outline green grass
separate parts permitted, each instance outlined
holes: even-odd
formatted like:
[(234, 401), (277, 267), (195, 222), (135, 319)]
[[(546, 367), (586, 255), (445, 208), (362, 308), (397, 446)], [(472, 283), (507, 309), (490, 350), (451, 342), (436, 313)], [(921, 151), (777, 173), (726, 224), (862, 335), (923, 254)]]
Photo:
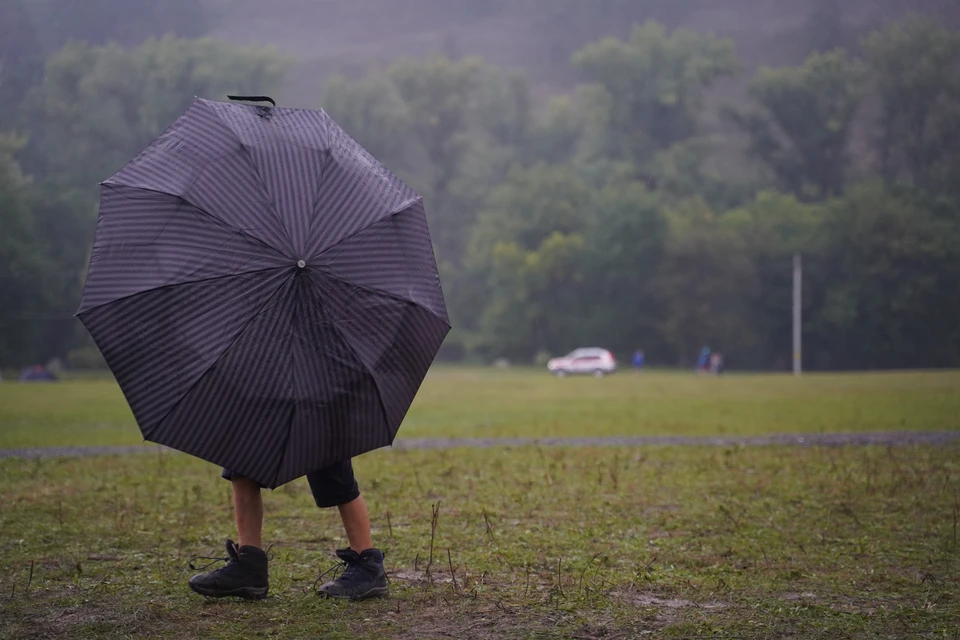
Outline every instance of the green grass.
[[(415, 451), (383, 450), (360, 457), (355, 467), (371, 511), (376, 543), (386, 550), (392, 593), (388, 600), (352, 604), (321, 601), (311, 587), (345, 542), (336, 510), (316, 510), (303, 479), (266, 494), (265, 542), (272, 545), (271, 597), (262, 602), (207, 601), (186, 589), (192, 555), (220, 555), (224, 538), (233, 536), (229, 484), (219, 479), (219, 468), (178, 453), (0, 461), (0, 637), (427, 638), (825, 638), (960, 638), (960, 443), (939, 447), (511, 447)], [(957, 429), (960, 373), (906, 374), (700, 377), (689, 374), (620, 375), (606, 379), (551, 379), (540, 372), (438, 368), (428, 378), (401, 432), (402, 437), (442, 437), (762, 434), (792, 432)], [(0, 447), (136, 443), (142, 441), (118, 389), (111, 381), (82, 380), (47, 386), (0, 383)]]
[[(70, 637), (325, 637), (636, 638), (649, 631), (666, 638), (726, 636), (749, 638), (955, 638), (960, 620), (960, 551), (956, 532), (960, 495), (960, 446), (944, 448), (742, 448), (518, 449), (379, 452), (358, 459), (357, 468), (370, 505), (376, 541), (386, 550), (393, 592), (388, 600), (355, 604), (320, 601), (310, 588), (344, 540), (335, 511), (317, 511), (302, 479), (267, 495), (265, 539), (273, 544), (271, 599), (256, 603), (206, 601), (186, 589), (191, 555), (219, 555), (223, 538), (231, 533), (230, 491), (213, 467), (180, 454), (0, 462), (3, 507), (0, 513), (0, 636), (23, 638)], [(438, 505), (437, 527), (431, 536), (432, 507)]]
[[(654, 435), (710, 436), (824, 432), (957, 429), (960, 412), (960, 372), (871, 374), (863, 375), (807, 375), (798, 380), (790, 376), (731, 375), (714, 378), (684, 373), (635, 375), (628, 372), (600, 380), (589, 378), (555, 379), (539, 371), (441, 368), (429, 374), (400, 432), (399, 438), (444, 437), (498, 437)], [(50, 386), (0, 382), (0, 448), (37, 446), (135, 444), (143, 440), (118, 387), (109, 380), (77, 380)]]

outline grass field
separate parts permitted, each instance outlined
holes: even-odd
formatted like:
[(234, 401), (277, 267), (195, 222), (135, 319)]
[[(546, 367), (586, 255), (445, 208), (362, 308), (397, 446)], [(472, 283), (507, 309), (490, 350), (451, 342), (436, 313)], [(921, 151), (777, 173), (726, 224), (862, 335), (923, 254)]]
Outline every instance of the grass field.
[[(732, 375), (715, 378), (682, 373), (637, 375), (625, 373), (599, 380), (591, 378), (555, 379), (540, 371), (507, 371), (448, 368), (430, 373), (400, 432), (399, 438), (504, 437), (672, 435), (701, 436), (899, 430), (952, 430), (960, 427), (960, 372), (847, 375), (809, 375), (798, 380), (791, 376)], [(52, 386), (0, 383), (0, 448), (37, 446), (135, 444), (143, 441), (118, 387), (110, 380), (78, 380)]]
[[(960, 638), (960, 445), (934, 447), (514, 447), (417, 451), (383, 450), (358, 458), (357, 471), (371, 509), (375, 539), (386, 551), (392, 594), (387, 600), (352, 604), (321, 601), (311, 591), (320, 572), (334, 565), (332, 551), (345, 544), (335, 512), (316, 510), (303, 479), (267, 494), (265, 540), (272, 544), (271, 597), (261, 602), (206, 601), (185, 588), (191, 556), (221, 555), (223, 539), (232, 534), (229, 487), (213, 466), (176, 453), (34, 460), (0, 459), (0, 637), (536, 638)], [(596, 435), (704, 435), (958, 429), (960, 373), (705, 378), (674, 374), (555, 380), (536, 372), (445, 369), (431, 373), (401, 433), (405, 437), (589, 436)], [(142, 441), (116, 387), (105, 381), (76, 381), (53, 386), (0, 385), (0, 447), (136, 443)]]

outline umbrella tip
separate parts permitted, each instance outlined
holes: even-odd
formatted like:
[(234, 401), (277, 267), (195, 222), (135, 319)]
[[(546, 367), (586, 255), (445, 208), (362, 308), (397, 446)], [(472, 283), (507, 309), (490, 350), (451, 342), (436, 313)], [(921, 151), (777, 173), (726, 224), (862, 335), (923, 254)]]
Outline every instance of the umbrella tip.
[(301, 269), (304, 269), (306, 266), (306, 262), (302, 259), (297, 262), (297, 267)]

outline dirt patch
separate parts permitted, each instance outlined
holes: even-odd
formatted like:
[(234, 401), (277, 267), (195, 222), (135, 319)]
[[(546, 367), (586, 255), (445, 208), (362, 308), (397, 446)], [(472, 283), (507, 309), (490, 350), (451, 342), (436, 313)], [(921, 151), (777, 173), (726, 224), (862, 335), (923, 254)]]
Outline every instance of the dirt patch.
[[(34, 640), (70, 637), (78, 637), (89, 634), (97, 634), (109, 629), (133, 637), (145, 637), (152, 636), (166, 625), (164, 620), (145, 606), (132, 613), (117, 607), (106, 607), (95, 605), (59, 608), (55, 605), (43, 613), (30, 613), (17, 620), (10, 620), (13, 624), (5, 629), (0, 625), (0, 637), (6, 632), (13, 637)], [(44, 601), (44, 597), (30, 596), (33, 601)]]
[[(662, 624), (654, 621), (622, 627), (598, 612), (590, 613), (581, 611), (575, 616), (555, 610), (548, 613), (531, 608), (504, 606), (500, 603), (486, 601), (476, 604), (470, 604), (463, 601), (451, 601), (443, 605), (422, 603), (415, 604), (416, 615), (407, 615), (406, 602), (402, 613), (387, 613), (382, 617), (391, 623), (387, 630), (381, 624), (378, 631), (382, 636), (405, 640), (451, 638), (477, 640), (499, 640), (519, 638), (561, 638), (581, 640), (628, 640), (650, 634), (662, 628)], [(357, 632), (369, 632), (370, 628), (358, 627)]]
[(653, 594), (640, 592), (614, 592), (611, 595), (636, 606), (641, 607), (652, 607), (672, 609), (693, 608), (708, 610), (726, 609), (729, 605), (725, 603), (717, 601), (696, 602), (689, 600), (678, 598), (664, 598)]
[[(843, 613), (860, 614), (873, 615), (882, 604), (875, 601), (862, 601), (847, 597), (824, 599), (811, 592), (805, 592), (801, 593), (784, 593), (777, 596), (784, 600), (794, 602), (803, 603), (825, 607)], [(888, 602), (888, 605), (893, 604)]]
[(452, 583), (452, 578), (448, 576), (444, 577), (433, 571), (433, 576), (428, 576), (426, 572), (421, 570), (404, 569), (393, 573), (389, 573), (389, 579), (414, 584), (441, 584)]
[(395, 638), (401, 639), (442, 638), (470, 638), (478, 640), (492, 640), (498, 638), (508, 638), (528, 635), (531, 629), (527, 624), (518, 626), (513, 616), (499, 612), (476, 612), (472, 614), (459, 614), (439, 609), (434, 611), (426, 611), (421, 615), (398, 622)]

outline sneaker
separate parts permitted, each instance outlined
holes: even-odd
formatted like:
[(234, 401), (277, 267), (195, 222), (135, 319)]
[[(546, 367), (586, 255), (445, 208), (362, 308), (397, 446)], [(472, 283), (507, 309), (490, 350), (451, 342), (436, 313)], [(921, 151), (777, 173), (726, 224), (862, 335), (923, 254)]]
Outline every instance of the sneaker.
[(319, 587), (317, 595), (335, 598), (347, 598), (353, 600), (360, 600), (373, 597), (386, 597), (389, 593), (386, 576), (383, 564), (384, 555), (379, 549), (368, 549), (359, 554), (350, 549), (336, 551), (337, 556), (341, 559), (344, 571), (338, 578)]
[(250, 546), (239, 547), (231, 540), (226, 541), (227, 558), (213, 559), (227, 562), (226, 566), (207, 573), (193, 576), (189, 581), (190, 588), (197, 593), (209, 597), (227, 597), (231, 596), (249, 599), (265, 599), (268, 592), (268, 561), (266, 553), (261, 549)]

